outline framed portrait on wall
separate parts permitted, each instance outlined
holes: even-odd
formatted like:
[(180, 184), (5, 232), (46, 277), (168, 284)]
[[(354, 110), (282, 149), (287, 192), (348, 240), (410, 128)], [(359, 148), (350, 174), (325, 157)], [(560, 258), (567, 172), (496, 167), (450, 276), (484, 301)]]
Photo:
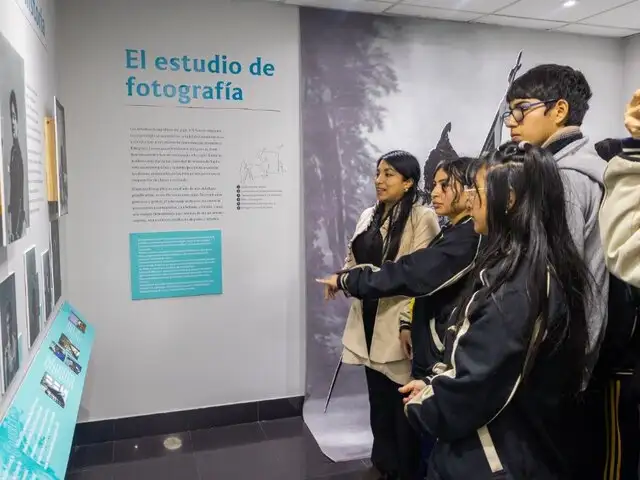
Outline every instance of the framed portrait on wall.
[(43, 292), (44, 314), (43, 323), (46, 323), (49, 319), (53, 310), (54, 304), (53, 300), (54, 296), (53, 291), (53, 284), (51, 264), (50, 254), (50, 250), (47, 250), (42, 253), (42, 264)]
[(35, 342), (41, 330), (41, 304), (39, 279), (35, 246), (27, 250), (24, 254), (25, 276), (25, 286), (27, 310), (28, 346), (30, 349)]
[(10, 273), (5, 280), (0, 283), (0, 343), (2, 350), (1, 359), (2, 365), (3, 391), (6, 392), (19, 369), (18, 327), (16, 301), (16, 290), (15, 273)]
[(58, 98), (54, 97), (54, 104), (55, 106), (54, 117), (56, 148), (55, 152), (56, 156), (56, 165), (58, 196), (57, 194), (58, 206), (58, 215), (61, 216), (68, 214), (68, 194), (67, 171), (67, 157), (65, 111), (63, 106), (60, 102)]
[(0, 35), (0, 98), (0, 137), (2, 166), (0, 178), (2, 189), (2, 244), (7, 245), (16, 241), (25, 236), (29, 223), (29, 206), (28, 183), (26, 112), (24, 61), (7, 39)]

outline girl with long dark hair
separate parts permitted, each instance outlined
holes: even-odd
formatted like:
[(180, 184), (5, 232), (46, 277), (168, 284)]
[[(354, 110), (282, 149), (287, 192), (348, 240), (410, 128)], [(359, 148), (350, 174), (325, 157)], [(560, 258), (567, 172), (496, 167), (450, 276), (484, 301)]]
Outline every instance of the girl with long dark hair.
[(494, 153), (479, 160), (469, 204), (476, 231), (488, 238), (474, 272), (472, 285), (454, 313), (455, 323), (448, 329), (445, 341), (445, 367), (438, 374), (410, 382), (400, 391), (408, 395), (406, 413), (415, 428), (429, 432), (438, 439), (429, 463), (428, 479), (572, 479), (571, 466), (563, 452), (569, 417), (567, 409), (580, 391), (585, 372), (588, 332), (585, 310), (591, 299), (592, 282), (586, 265), (579, 255), (568, 228), (563, 185), (559, 171), (551, 154), (529, 144), (508, 143)]
[[(411, 379), (410, 344), (410, 332), (399, 335), (400, 316), (407, 306), (409, 299), (396, 297), (382, 300), (372, 299), (354, 301), (351, 306), (343, 338), (344, 349), (343, 358), (344, 363), (365, 365), (370, 405), (370, 420), (373, 437), (372, 461), (375, 467), (390, 478), (413, 479), (412, 474), (419, 466), (419, 445), (417, 436), (404, 416), (402, 396), (398, 392), (398, 387)], [(348, 253), (345, 270), (360, 264), (366, 264), (378, 267), (424, 247), (439, 233), (439, 227), (436, 213), (426, 206), (418, 186), (421, 174), (420, 166), (415, 156), (403, 151), (392, 151), (378, 159), (375, 183), (377, 198), (376, 205), (364, 211), (359, 220)], [(327, 284), (325, 292), (326, 297), (332, 298), (338, 290)]]

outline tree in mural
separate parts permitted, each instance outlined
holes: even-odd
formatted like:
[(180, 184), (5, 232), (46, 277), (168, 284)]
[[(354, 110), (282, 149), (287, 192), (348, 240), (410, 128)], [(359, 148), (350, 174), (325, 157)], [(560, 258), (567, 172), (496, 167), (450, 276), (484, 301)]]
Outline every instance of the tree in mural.
[(390, 57), (380, 45), (380, 40), (393, 32), (393, 24), (374, 16), (347, 14), (323, 10), (301, 9), (301, 34), (303, 89), (303, 105), (305, 213), (308, 355), (314, 364), (325, 360), (326, 366), (316, 365), (308, 374), (322, 377), (308, 380), (310, 385), (327, 385), (341, 349), (340, 340), (349, 305), (346, 301), (327, 303), (323, 301), (321, 288), (313, 281), (317, 276), (336, 271), (342, 268), (347, 246), (361, 211), (374, 201), (371, 185), (378, 150), (367, 139), (367, 133), (383, 127), (385, 109), (378, 104), (378, 100), (398, 90), (397, 78)]

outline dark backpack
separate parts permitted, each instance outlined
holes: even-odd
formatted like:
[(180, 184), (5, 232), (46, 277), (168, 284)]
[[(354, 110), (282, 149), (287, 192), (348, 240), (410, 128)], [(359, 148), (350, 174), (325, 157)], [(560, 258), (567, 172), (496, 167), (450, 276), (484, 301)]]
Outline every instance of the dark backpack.
[[(601, 346), (598, 360), (593, 375), (597, 380), (606, 381), (614, 376), (623, 375), (634, 375), (634, 384), (640, 386), (640, 289), (636, 288), (612, 275), (609, 276), (608, 321), (604, 339)], [(636, 391), (640, 394), (640, 388)]]

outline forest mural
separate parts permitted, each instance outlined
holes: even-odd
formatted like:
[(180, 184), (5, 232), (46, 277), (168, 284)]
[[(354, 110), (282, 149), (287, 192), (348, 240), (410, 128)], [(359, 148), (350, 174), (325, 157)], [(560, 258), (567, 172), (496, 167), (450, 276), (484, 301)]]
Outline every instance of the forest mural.
[[(305, 205), (305, 223), (307, 310), (307, 380), (309, 396), (320, 398), (326, 394), (342, 349), (341, 338), (348, 311), (349, 301), (341, 297), (338, 301), (325, 302), (315, 278), (342, 269), (347, 247), (360, 214), (375, 201), (373, 179), (377, 158), (384, 152), (369, 140), (369, 133), (382, 128), (389, 113), (379, 100), (399, 90), (399, 84), (391, 56), (384, 48), (385, 41), (397, 41), (402, 32), (394, 20), (370, 15), (355, 15), (326, 10), (301, 9), (301, 30), (303, 103), (302, 110)], [(440, 139), (424, 161), (425, 187), (430, 187), (436, 164), (443, 159), (457, 155), (449, 140), (452, 124), (447, 122), (443, 127)], [(364, 388), (360, 371), (343, 368), (335, 394), (356, 394)]]

